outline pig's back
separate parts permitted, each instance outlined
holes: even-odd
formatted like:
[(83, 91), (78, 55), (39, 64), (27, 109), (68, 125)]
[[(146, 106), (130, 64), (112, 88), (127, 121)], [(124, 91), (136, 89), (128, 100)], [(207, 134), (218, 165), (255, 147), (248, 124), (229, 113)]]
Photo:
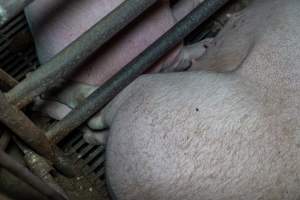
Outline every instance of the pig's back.
[[(105, 16), (125, 0), (97, 0), (75, 1), (45, 0), (34, 1), (27, 9), (26, 13), (29, 20), (36, 44), (37, 50), (41, 63), (45, 63), (58, 53)], [(153, 7), (143, 18), (129, 27), (128, 30), (124, 31), (115, 38), (113, 42), (108, 43), (105, 48), (100, 49), (97, 53), (82, 66), (82, 70), (77, 73), (78, 76), (71, 78), (81, 82), (93, 85), (100, 85), (118, 71), (151, 44), (171, 27), (174, 25), (175, 21), (168, 3), (162, 2)], [(178, 55), (176, 50), (165, 62), (171, 61)]]

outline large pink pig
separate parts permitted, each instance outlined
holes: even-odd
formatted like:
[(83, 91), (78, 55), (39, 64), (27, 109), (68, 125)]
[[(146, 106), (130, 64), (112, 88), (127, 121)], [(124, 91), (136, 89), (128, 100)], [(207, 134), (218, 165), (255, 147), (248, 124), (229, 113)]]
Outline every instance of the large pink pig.
[[(68, 89), (63, 90), (62, 94), (52, 98), (53, 101), (43, 104), (43, 110), (56, 119), (60, 119), (64, 116), (85, 97), (106, 81), (138, 55), (169, 29), (180, 19), (204, 0), (182, 0), (175, 4), (172, 10), (168, 0), (161, 0), (145, 14), (139, 19), (137, 23), (131, 25), (119, 34), (110, 42), (102, 48), (82, 65), (72, 78), (73, 82), (69, 82)], [(55, 55), (95, 24), (125, 0), (87, 0), (83, 1), (39, 0), (31, 4), (26, 10), (26, 14), (30, 24), (34, 37), (37, 49), (38, 56), (42, 64), (48, 61)], [(199, 57), (205, 50), (202, 44), (185, 48), (181, 45), (176, 48), (153, 67), (152, 72), (169, 71), (177, 71), (188, 67), (192, 63), (188, 60)], [(196, 49), (190, 55), (191, 49)]]
[[(199, 61), (194, 63), (193, 70), (207, 69), (211, 71), (197, 71), (165, 74), (145, 75), (136, 80), (113, 100), (99, 115), (89, 122), (90, 127), (97, 126), (104, 128), (109, 125), (109, 137), (106, 150), (106, 172), (109, 189), (115, 200), (143, 199), (148, 200), (241, 200), (300, 200), (300, 194), (300, 88), (300, 41), (299, 0), (254, 0), (253, 4), (229, 23), (211, 45), (206, 53)], [(64, 98), (69, 99), (67, 94)]]
[[(27, 16), (30, 22), (38, 53), (39, 58), (42, 64), (46, 62), (86, 31), (124, 1), (125, 0), (96, 0), (74, 1), (46, 0), (40, 0), (34, 2), (27, 10)], [(134, 24), (114, 38), (114, 41), (109, 43), (105, 48), (100, 49), (98, 53), (82, 66), (82, 71), (72, 80), (92, 85), (101, 85), (124, 66), (128, 63), (175, 24), (177, 18), (181, 18), (184, 13), (188, 12), (196, 5), (194, 1), (187, 1), (177, 9), (174, 16), (168, 1), (160, 1), (137, 23)], [(178, 60), (176, 59), (180, 50), (178, 48), (156, 66), (156, 71), (164, 70), (170, 66), (174, 67), (174, 65)]]
[(152, 200), (300, 200), (300, 24), (300, 0), (254, 0), (251, 6), (227, 24), (196, 65), (191, 68), (195, 71), (164, 74), (143, 75), (117, 96), (102, 112), (102, 123), (109, 125), (109, 135), (106, 150), (106, 174), (110, 190), (115, 200), (131, 200), (135, 199)]

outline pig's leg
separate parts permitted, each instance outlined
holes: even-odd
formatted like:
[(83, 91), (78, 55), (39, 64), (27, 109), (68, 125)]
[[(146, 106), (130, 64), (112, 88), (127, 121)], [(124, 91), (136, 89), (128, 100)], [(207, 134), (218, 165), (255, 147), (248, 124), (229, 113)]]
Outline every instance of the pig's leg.
[[(193, 71), (202, 70), (206, 70), (220, 72), (228, 72), (233, 71), (237, 69), (242, 65), (244, 61), (248, 56), (252, 49), (255, 44), (255, 38), (258, 32), (257, 27), (261, 27), (261, 23), (256, 17), (248, 16), (244, 16), (248, 14), (238, 15), (232, 17), (228, 23), (214, 40), (207, 45), (207, 49), (203, 55), (197, 58), (195, 57), (191, 59), (191, 67), (189, 70)], [(197, 49), (192, 49), (192, 52), (195, 51), (197, 52)], [(262, 18), (266, 17), (260, 15), (261, 19)], [(248, 17), (252, 17), (248, 19)]]
[[(207, 69), (215, 71), (223, 72), (228, 71), (232, 71), (240, 66), (243, 61), (247, 56), (253, 45), (253, 39), (248, 39), (253, 35), (255, 35), (255, 28), (251, 25), (239, 21), (240, 19), (239, 13), (235, 13), (246, 5), (245, 1), (238, 1), (231, 7), (239, 7), (238, 10), (233, 9), (229, 9), (227, 14), (222, 18), (230, 18), (230, 25), (225, 26), (221, 32), (215, 39), (210, 38), (207, 42), (206, 40), (196, 43), (192, 45), (184, 46), (181, 51), (179, 55), (179, 61), (178, 65), (184, 67), (178, 67), (181, 69), (185, 67), (194, 70)], [(179, 0), (173, 7), (173, 13), (176, 19), (179, 20), (183, 18), (186, 14), (192, 11), (195, 7), (203, 2), (203, 0), (193, 0), (189, 1)], [(232, 27), (239, 27), (240, 30), (233, 29)], [(222, 34), (226, 31), (227, 35)], [(246, 34), (249, 38), (245, 39)], [(246, 26), (249, 26), (248, 30)]]
[(107, 140), (108, 134), (104, 133), (109, 131), (108, 130), (104, 131), (94, 131), (88, 127), (85, 127), (80, 130), (84, 132), (84, 139), (87, 143), (95, 145), (105, 145)]
[[(177, 58), (173, 64), (172, 62), (172, 66), (168, 68), (167, 67), (163, 69), (163, 72), (180, 71), (186, 70), (187, 69), (191, 67), (193, 60), (195, 60), (202, 56), (205, 52), (206, 50), (205, 45), (206, 47), (206, 42), (200, 42), (195, 44), (186, 46), (182, 46), (179, 53)], [(203, 2), (205, 0), (188, 0), (190, 1), (183, 0), (179, 0), (171, 7), (173, 15), (177, 22), (178, 21), (179, 21), (188, 14), (195, 8)]]

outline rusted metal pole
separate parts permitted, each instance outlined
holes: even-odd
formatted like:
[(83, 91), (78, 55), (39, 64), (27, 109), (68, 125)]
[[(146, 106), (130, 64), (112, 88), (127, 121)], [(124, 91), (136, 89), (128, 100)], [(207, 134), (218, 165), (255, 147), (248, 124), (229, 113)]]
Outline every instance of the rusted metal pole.
[(50, 172), (54, 170), (53, 168), (49, 163), (48, 161), (31, 150), (15, 137), (13, 137), (14, 141), (22, 152), (24, 153), (24, 159), (26, 164), (33, 174), (37, 176), (51, 187), (61, 194), (63, 197), (68, 198), (65, 192), (57, 183), (52, 176)]
[(7, 154), (2, 150), (0, 150), (0, 167), (4, 168), (5, 169), (31, 186), (44, 195), (50, 200), (68, 200), (48, 185), (45, 183), (39, 178), (32, 174), (29, 170), (19, 163), (13, 159)]
[(18, 84), (18, 81), (17, 81), (4, 71), (1, 68), (0, 71), (0, 89), (6, 91), (14, 87)]
[(22, 10), (29, 4), (34, 0), (0, 0), (0, 26), (4, 25), (7, 22), (12, 18), (22, 11)]
[[(0, 69), (0, 90), (4, 90), (6, 91), (14, 87), (18, 84), (18, 81), (16, 80), (4, 71), (5, 70)], [(3, 150), (5, 150), (10, 142), (11, 136), (7, 131), (5, 127), (0, 127), (0, 128), (4, 130), (2, 130), (2, 134), (0, 138), (0, 148)]]
[[(0, 111), (2, 107), (8, 113), (10, 118), (5, 120), (18, 120), (16, 121), (4, 122), (8, 127), (12, 127), (11, 130), (17, 131), (16, 133), (20, 138), (25, 139), (24, 141), (30, 146), (34, 148), (38, 152), (45, 157), (51, 160), (60, 171), (64, 174), (68, 176), (74, 176), (75, 170), (69, 167), (72, 166), (69, 160), (63, 156), (63, 155), (60, 151), (55, 145), (50, 143), (46, 137), (44, 132), (40, 129), (29, 119), (20, 111), (15, 108), (9, 105), (2, 92), (0, 90), (0, 104), (2, 99), (2, 104), (0, 106)], [(18, 84), (18, 81), (2, 70), (0, 68), (0, 79), (4, 81), (2, 81), (4, 87), (10, 89)], [(11, 135), (4, 129), (3, 135), (0, 139), (0, 148), (5, 149), (11, 139)], [(0, 113), (0, 121), (4, 121), (1, 117), (5, 117), (5, 111), (4, 113)], [(47, 151), (50, 151), (50, 156)], [(14, 126), (15, 122), (17, 127)], [(41, 138), (42, 142), (39, 140)], [(11, 115), (11, 113), (15, 113)], [(3, 107), (8, 106), (5, 108)]]
[(72, 131), (88, 119), (102, 108), (123, 89), (141, 74), (149, 68), (170, 50), (176, 46), (179, 43), (190, 33), (213, 14), (226, 3), (230, 0), (207, 0), (202, 3), (166, 33), (142, 53), (122, 69), (114, 76), (89, 96), (86, 100), (67, 115), (64, 119), (59, 122), (47, 132), (47, 136), (54, 142), (58, 142), (68, 135)]
[[(5, 109), (9, 113), (15, 113), (14, 115), (10, 115), (8, 120), (14, 120), (18, 119), (22, 122), (11, 121), (9, 127), (14, 127), (13, 124), (15, 122), (18, 127), (11, 129), (15, 130), (17, 135), (22, 139), (26, 138), (24, 141), (29, 145), (35, 148), (39, 146), (36, 150), (44, 156), (54, 162), (63, 173), (69, 176), (74, 176), (73, 170), (68, 167), (63, 165), (71, 164), (67, 159), (63, 157), (58, 148), (49, 142), (45, 135), (43, 131), (35, 126), (33, 122), (25, 116), (22, 112), (17, 110), (14, 106), (9, 106)], [(18, 81), (2, 70), (0, 68), (0, 80), (2, 80), (3, 86), (9, 89), (13, 87), (18, 84)], [(5, 149), (7, 146), (11, 138), (11, 135), (4, 128), (2, 137), (0, 139), (0, 148)], [(0, 90), (0, 102), (3, 101), (4, 105), (8, 104)], [(45, 149), (51, 151), (54, 155), (53, 159), (51, 155), (47, 154), (49, 152), (41, 152), (40, 150), (45, 148)], [(25, 128), (29, 128), (28, 130), (21, 132)], [(1, 120), (1, 116), (5, 114), (0, 113), (0, 122)], [(43, 139), (41, 144), (39, 138)], [(38, 141), (32, 143), (36, 138)], [(27, 123), (28, 127), (25, 127)], [(61, 158), (57, 158), (58, 155)], [(64, 162), (65, 164), (60, 163)], [(1, 104), (0, 107), (1, 110)]]
[(15, 133), (24, 141), (39, 152), (40, 153), (45, 156), (45, 155), (52, 160), (53, 160), (54, 154), (52, 146), (45, 135), (44, 135), (42, 130), (35, 126), (31, 120), (22, 112), (15, 107), (10, 105), (7, 101), (5, 97), (1, 91), (0, 93), (0, 121), (2, 122)]
[(19, 108), (23, 107), (32, 101), (32, 99), (48, 89), (52, 86), (61, 82), (63, 78), (71, 73), (87, 58), (127, 25), (158, 0), (126, 0), (112, 12), (100, 21), (66, 48), (47, 63), (35, 71), (28, 77), (14, 88), (6, 94), (8, 101)]
[[(29, 119), (23, 113), (13, 106), (9, 105), (2, 92), (0, 90), (0, 111), (1, 109), (5, 112), (0, 113), (0, 120), (8, 126), (12, 130), (30, 146), (39, 153), (54, 163), (57, 168), (67, 176), (72, 176), (75, 174), (74, 169), (70, 168), (72, 166), (70, 161), (66, 158), (63, 155), (58, 148), (54, 145), (50, 143), (42, 130), (35, 126), (35, 124)], [(3, 86), (9, 89), (17, 85), (18, 81), (2, 70), (0, 70), (0, 79), (2, 80)], [(4, 129), (4, 135), (0, 139), (0, 144), (2, 147), (2, 149), (5, 149), (11, 138), (10, 134)]]
[(1, 150), (5, 150), (7, 147), (10, 141), (11, 137), (9, 133), (8, 134), (7, 130), (3, 130), (2, 133), (2, 135), (0, 135), (0, 148)]
[(1, 91), (0, 94), (0, 121), (3, 123), (26, 143), (40, 154), (52, 162), (56, 167), (58, 169), (66, 175), (71, 176), (75, 174), (75, 170), (71, 168), (73, 164), (66, 158), (63, 155), (57, 147), (49, 141), (44, 132), (44, 131), (37, 127), (24, 113), (19, 110), (14, 106), (10, 105)]

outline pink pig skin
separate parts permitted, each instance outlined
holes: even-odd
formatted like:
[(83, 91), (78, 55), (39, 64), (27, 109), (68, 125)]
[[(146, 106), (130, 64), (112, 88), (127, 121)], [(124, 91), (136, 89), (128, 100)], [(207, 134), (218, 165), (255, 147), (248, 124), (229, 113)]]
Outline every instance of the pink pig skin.
[[(73, 0), (69, 1), (53, 0), (40, 0), (34, 2), (27, 8), (26, 13), (30, 23), (35, 40), (38, 53), (41, 63), (45, 63), (91, 27), (125, 0), (93, 0), (77, 1)], [(72, 80), (83, 83), (96, 86), (104, 83), (124, 66), (137, 56), (171, 27), (175, 24), (175, 19), (169, 6), (169, 2), (161, 1), (144, 15), (137, 21), (119, 34), (110, 42), (93, 55), (90, 59), (82, 65), (72, 78)], [(177, 48), (158, 63), (153, 71), (158, 71), (167, 66), (171, 66), (179, 54), (180, 48)]]

